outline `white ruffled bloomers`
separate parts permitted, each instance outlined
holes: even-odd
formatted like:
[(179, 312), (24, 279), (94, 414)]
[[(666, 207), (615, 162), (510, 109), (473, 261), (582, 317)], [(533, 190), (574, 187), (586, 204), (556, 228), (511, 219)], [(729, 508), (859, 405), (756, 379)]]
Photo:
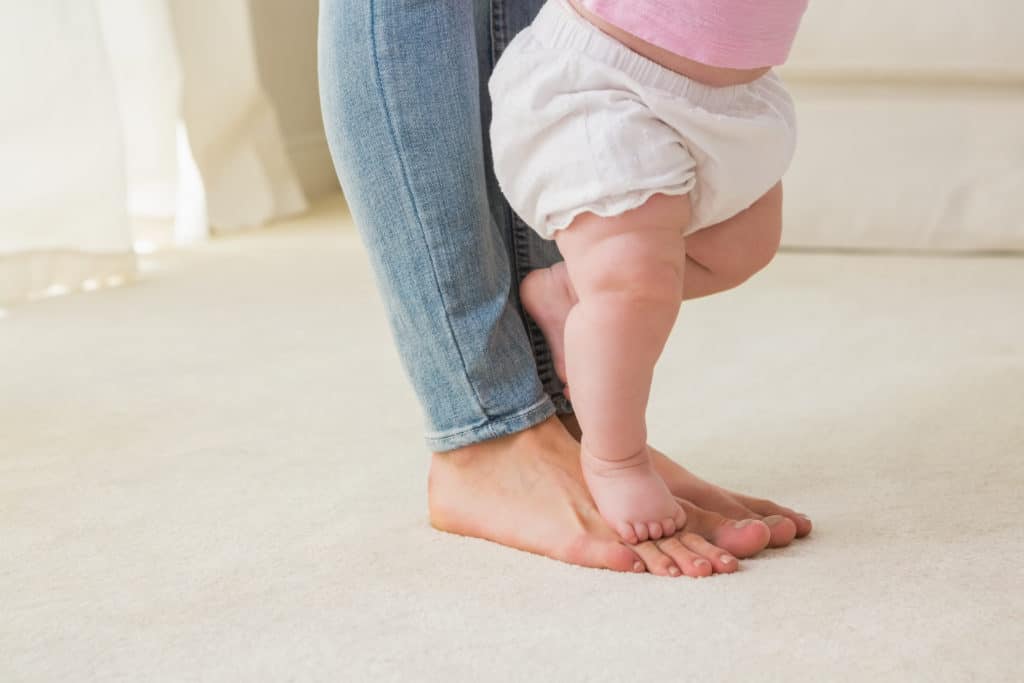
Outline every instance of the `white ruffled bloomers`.
[(643, 205), (653, 194), (691, 195), (692, 219), (687, 234), (723, 221), (748, 207), (779, 181), (792, 159), (796, 135), (794, 106), (780, 79), (772, 72), (748, 84), (715, 88), (691, 80), (638, 55), (582, 18), (563, 0), (550, 0), (533, 23), (512, 41), (497, 64), (489, 85), (493, 106), (491, 140), (496, 176), (512, 208), (542, 237), (550, 239), (583, 212), (612, 217)]

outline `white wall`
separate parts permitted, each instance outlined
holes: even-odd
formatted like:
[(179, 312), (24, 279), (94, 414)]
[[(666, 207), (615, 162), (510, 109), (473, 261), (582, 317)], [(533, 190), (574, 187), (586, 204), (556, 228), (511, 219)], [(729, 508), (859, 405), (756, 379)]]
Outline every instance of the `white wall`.
[(318, 93), (316, 48), (318, 0), (250, 0), (253, 30), (262, 82), (275, 106), (287, 149), (307, 197), (312, 199), (338, 191), (338, 184), (327, 146), (321, 115)]

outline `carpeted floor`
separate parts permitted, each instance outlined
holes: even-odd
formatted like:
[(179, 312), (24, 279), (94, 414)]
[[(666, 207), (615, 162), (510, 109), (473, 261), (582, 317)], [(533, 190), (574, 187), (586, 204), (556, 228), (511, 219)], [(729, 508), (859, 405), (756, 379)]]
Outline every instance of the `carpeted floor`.
[(431, 529), (425, 515), (426, 454), (420, 440), (420, 414), (402, 374), (361, 246), (334, 203), (292, 224), (210, 244), (193, 252), (147, 256), (144, 281), (125, 288), (53, 299), (11, 309), (0, 321), (0, 680), (6, 681), (417, 681), (1022, 680), (1018, 648), (1024, 640), (1024, 307), (1024, 259), (787, 253), (744, 289), (688, 305), (660, 369), (651, 415), (653, 442), (714, 481), (807, 510), (817, 525), (811, 538), (747, 562), (735, 576), (670, 580), (582, 569)]

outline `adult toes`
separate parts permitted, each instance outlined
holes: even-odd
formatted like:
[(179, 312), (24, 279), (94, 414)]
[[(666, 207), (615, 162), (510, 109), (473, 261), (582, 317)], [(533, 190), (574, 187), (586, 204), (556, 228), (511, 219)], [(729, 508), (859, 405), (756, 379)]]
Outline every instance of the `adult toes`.
[(760, 513), (741, 504), (723, 497), (712, 510), (734, 521), (741, 521), (745, 519), (760, 519), (769, 527), (770, 533), (768, 547), (776, 548), (789, 545), (797, 534), (797, 529), (794, 523), (786, 517), (776, 514), (763, 517)]
[(801, 513), (796, 513), (796, 517), (789, 517), (796, 524), (797, 530), (797, 537), (800, 538), (804, 537), (810, 534), (813, 528), (813, 524), (809, 517)]
[(780, 515), (790, 520), (795, 528), (795, 537), (805, 537), (811, 532), (813, 525), (810, 519), (805, 515), (784, 506), (779, 505), (769, 500), (750, 497), (739, 494), (733, 494), (738, 501), (753, 511), (764, 517)]
[(748, 508), (724, 492), (716, 489), (706, 493), (699, 499), (695, 498), (692, 502), (704, 508), (718, 513), (733, 520), (740, 520), (750, 518), (759, 518), (761, 515)]
[(736, 571), (739, 566), (737, 558), (727, 551), (716, 546), (702, 537), (694, 533), (684, 533), (677, 536), (680, 542), (690, 550), (708, 560), (717, 573), (731, 573)]
[(771, 531), (762, 521), (753, 519), (737, 520), (724, 519), (711, 535), (705, 537), (716, 545), (728, 550), (738, 557), (743, 558), (751, 557), (767, 547), (770, 541)]
[(735, 557), (744, 558), (752, 556), (764, 549), (769, 542), (771, 534), (769, 528), (761, 521), (752, 519), (732, 520), (717, 513), (700, 508), (685, 500), (678, 499), (688, 516), (685, 530), (700, 535), (715, 545), (732, 553)]
[(673, 558), (660, 549), (658, 545), (651, 541), (638, 544), (633, 548), (637, 554), (641, 559), (650, 573), (660, 576), (668, 576), (677, 577), (682, 575), (683, 573)]
[(769, 547), (781, 547), (789, 545), (796, 536), (797, 532), (796, 525), (787, 517), (780, 515), (770, 515), (760, 520), (770, 529)]
[(553, 553), (553, 557), (578, 565), (623, 572), (646, 571), (643, 563), (631, 547), (624, 545), (609, 528), (592, 532), (582, 533), (568, 542), (559, 552)]
[(670, 557), (686, 576), (695, 577), (702, 577), (711, 575), (714, 571), (714, 566), (709, 560), (691, 549), (680, 540), (681, 533), (664, 539), (656, 544), (663, 553)]
[(646, 572), (644, 563), (633, 550), (624, 546), (619, 543), (608, 543), (602, 552), (601, 563), (605, 568), (615, 571), (626, 572)]

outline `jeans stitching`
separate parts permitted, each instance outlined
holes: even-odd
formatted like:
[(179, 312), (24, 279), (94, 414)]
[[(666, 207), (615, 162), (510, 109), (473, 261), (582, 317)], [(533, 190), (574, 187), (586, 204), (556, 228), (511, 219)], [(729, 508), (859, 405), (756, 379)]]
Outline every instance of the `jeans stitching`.
[(483, 427), (513, 420), (527, 416), (541, 409), (550, 402), (550, 398), (545, 394), (542, 398), (536, 401), (528, 407), (507, 415), (495, 416), (490, 417), (467, 427), (461, 427), (454, 430), (438, 432), (430, 432), (426, 433), (425, 437), (430, 440), (437, 441), (447, 440), (458, 436), (476, 431)]
[(499, 57), (507, 42), (505, 18), (504, 17), (504, 6), (500, 0), (496, 0), (489, 3), (491, 11), (490, 13), (491, 19), (490, 25), (491, 35), (491, 47), (492, 67)]
[(371, 0), (369, 9), (370, 19), (370, 36), (374, 75), (381, 101), (388, 133), (401, 169), (402, 182), (411, 202), (418, 230), (431, 264), (431, 275), (444, 312), (444, 319), (453, 345), (457, 353), (464, 376), (475, 400), (478, 412), (486, 417), (488, 416), (476, 387), (470, 377), (463, 353), (449, 315), (449, 307), (437, 277), (437, 265), (423, 226), (422, 216), (410, 180), (406, 162), (397, 139), (391, 110), (385, 90), (381, 70), (377, 40), (377, 4), (375, 0)]

